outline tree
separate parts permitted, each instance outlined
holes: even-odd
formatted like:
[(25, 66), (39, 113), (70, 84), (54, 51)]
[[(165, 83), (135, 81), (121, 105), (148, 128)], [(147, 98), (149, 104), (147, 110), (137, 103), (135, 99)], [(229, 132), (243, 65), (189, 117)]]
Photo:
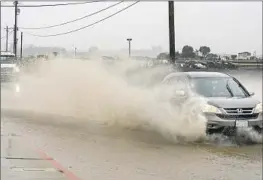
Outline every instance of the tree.
[(185, 45), (182, 50), (182, 57), (187, 58), (194, 58), (195, 56), (194, 50), (193, 47), (186, 45)]
[(210, 60), (218, 60), (219, 58), (220, 57), (216, 54), (213, 54), (212, 53), (208, 54), (205, 58), (205, 59)]
[[(157, 57), (158, 60), (170, 60), (170, 56), (169, 53), (168, 53), (162, 52), (164, 53), (160, 53)], [(180, 56), (180, 54), (177, 50), (175, 53), (175, 58), (179, 58)]]
[(158, 60), (169, 60), (169, 53), (160, 53), (157, 57)]
[(175, 58), (179, 58), (180, 56), (180, 54), (177, 50), (175, 53)]
[(202, 53), (203, 57), (206, 57), (210, 52), (211, 51), (209, 47), (205, 46), (201, 46), (199, 49), (200, 52)]
[(231, 59), (234, 60), (237, 58), (237, 55), (231, 55)]

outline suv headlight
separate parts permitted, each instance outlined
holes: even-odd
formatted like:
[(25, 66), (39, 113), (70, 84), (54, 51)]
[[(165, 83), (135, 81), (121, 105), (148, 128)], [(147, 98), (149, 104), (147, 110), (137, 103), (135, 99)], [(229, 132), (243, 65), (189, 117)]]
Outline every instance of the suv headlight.
[(260, 104), (257, 104), (254, 110), (254, 113), (262, 113), (262, 103), (258, 103)]
[(221, 114), (222, 112), (216, 107), (212, 105), (206, 104), (202, 106), (202, 109), (203, 113), (214, 113)]

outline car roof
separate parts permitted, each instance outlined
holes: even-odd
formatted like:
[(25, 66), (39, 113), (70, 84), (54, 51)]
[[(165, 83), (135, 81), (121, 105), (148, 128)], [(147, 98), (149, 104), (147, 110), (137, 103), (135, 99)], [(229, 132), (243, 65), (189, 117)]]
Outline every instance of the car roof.
[(189, 78), (200, 78), (205, 77), (209, 78), (214, 77), (230, 77), (230, 76), (224, 73), (216, 72), (208, 72), (198, 71), (195, 71), (191, 72), (175, 72), (170, 74), (165, 77), (165, 80), (169, 79), (173, 77), (182, 76), (187, 76)]

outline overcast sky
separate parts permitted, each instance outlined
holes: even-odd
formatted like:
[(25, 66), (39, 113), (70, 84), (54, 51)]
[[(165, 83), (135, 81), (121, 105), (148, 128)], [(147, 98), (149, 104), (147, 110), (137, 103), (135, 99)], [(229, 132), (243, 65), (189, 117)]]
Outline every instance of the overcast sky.
[[(250, 2), (175, 2), (175, 9), (176, 50), (181, 50), (184, 45), (190, 45), (197, 49), (202, 45), (206, 45), (211, 47), (212, 52), (217, 53), (237, 53), (242, 51), (257, 52), (257, 54), (262, 54), (262, 2)], [(87, 49), (91, 46), (96, 46), (102, 49), (118, 49), (127, 47), (127, 43), (126, 39), (129, 37), (133, 38), (132, 44), (132, 48), (137, 49), (148, 49), (154, 46), (161, 46), (164, 51), (168, 51), (169, 44), (168, 23), (168, 2), (141, 2), (127, 10), (101, 23), (94, 26), (68, 35), (44, 38), (35, 37), (25, 34), (24, 39), (24, 44), (32, 44), (42, 46), (60, 46), (72, 50), (74, 45), (79, 49)], [(32, 8), (21, 8), (21, 12), (19, 16), (18, 23), (18, 27), (38, 27), (57, 24), (83, 16), (99, 10), (117, 2), (103, 2), (79, 5), (56, 7)], [(89, 24), (99, 20), (125, 7), (133, 2), (129, 1), (119, 5), (104, 12), (83, 20), (67, 25), (49, 29), (41, 30), (24, 30), (22, 31), (42, 35), (46, 35), (69, 31)], [(13, 26), (14, 22), (14, 8), (2, 8), (2, 17), (1, 26)], [(51, 4), (57, 2), (20, 2), (23, 4)]]

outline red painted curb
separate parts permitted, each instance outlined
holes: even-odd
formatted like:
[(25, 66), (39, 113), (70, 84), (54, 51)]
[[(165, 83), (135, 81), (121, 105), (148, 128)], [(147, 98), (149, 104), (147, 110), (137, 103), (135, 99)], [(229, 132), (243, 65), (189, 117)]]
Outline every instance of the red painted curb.
[(45, 152), (39, 149), (37, 149), (38, 155), (39, 153), (41, 157), (46, 160), (50, 162), (53, 166), (54, 167), (59, 171), (65, 175), (69, 180), (82, 180), (79, 178), (73, 173), (66, 168), (65, 168), (59, 163), (54, 159), (46, 154)]

